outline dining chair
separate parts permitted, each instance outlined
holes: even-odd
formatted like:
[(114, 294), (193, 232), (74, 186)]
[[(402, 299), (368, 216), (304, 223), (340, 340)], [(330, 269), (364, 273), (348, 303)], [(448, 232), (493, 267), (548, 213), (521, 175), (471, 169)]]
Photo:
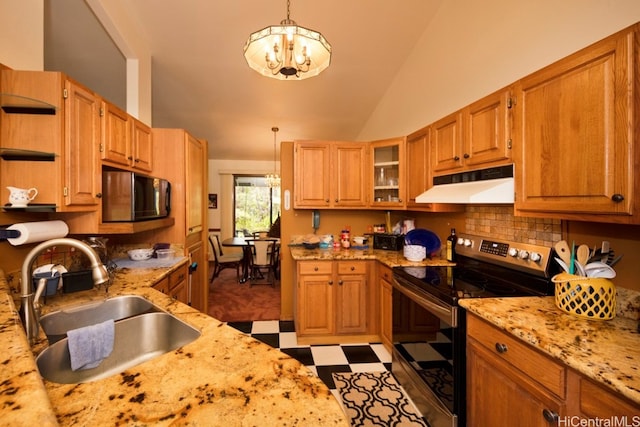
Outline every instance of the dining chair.
[[(274, 255), (274, 249), (273, 251), (274, 242), (270, 240), (256, 240), (252, 243), (255, 250), (251, 266), (251, 277), (250, 286), (257, 284), (268, 284), (275, 288), (275, 273), (273, 261)], [(263, 282), (262, 281), (258, 282), (259, 279), (263, 279), (267, 280)]]
[[(240, 282), (240, 269), (242, 266), (243, 254), (223, 254), (218, 234), (210, 235), (208, 239), (211, 247), (211, 251), (213, 255), (214, 268), (209, 283), (212, 283), (215, 278), (218, 277), (221, 271), (226, 268), (235, 268), (238, 282)], [(215, 245), (213, 240), (216, 240)]]

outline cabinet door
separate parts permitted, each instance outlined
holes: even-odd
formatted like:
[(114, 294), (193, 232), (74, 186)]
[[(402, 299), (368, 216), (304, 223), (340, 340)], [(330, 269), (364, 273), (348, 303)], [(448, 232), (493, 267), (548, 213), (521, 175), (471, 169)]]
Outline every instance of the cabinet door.
[(208, 308), (208, 290), (206, 278), (207, 271), (205, 261), (205, 253), (203, 245), (201, 241), (189, 247), (189, 256), (191, 263), (197, 263), (197, 267), (195, 271), (190, 274), (191, 288), (191, 305), (199, 311), (206, 313)]
[(295, 142), (294, 147), (294, 208), (326, 207), (330, 207), (330, 144), (327, 142)]
[(83, 206), (82, 210), (96, 210), (98, 205), (97, 195), (100, 181), (98, 175), (98, 149), (100, 141), (101, 131), (100, 109), (102, 105), (94, 93), (68, 79), (65, 83), (66, 98), (65, 103), (65, 177), (65, 207)]
[(128, 114), (114, 105), (107, 102), (103, 102), (103, 110), (104, 122), (102, 143), (101, 145), (102, 159), (123, 166), (129, 166), (131, 161), (130, 146), (131, 140), (130, 135), (129, 118)]
[(188, 291), (187, 282), (183, 281), (170, 290), (170, 296), (175, 299), (185, 304), (188, 304)]
[(428, 150), (429, 146), (429, 135), (430, 129), (427, 127), (407, 137), (406, 148), (406, 165), (407, 163), (406, 173), (407, 193), (406, 197), (407, 201), (407, 207), (424, 207), (424, 204), (417, 204), (415, 198), (431, 187), (429, 180), (429, 154)]
[(516, 168), (516, 212), (523, 214), (532, 211), (563, 214), (557, 217), (582, 219), (582, 214), (631, 214), (634, 171), (630, 152), (633, 145), (633, 136), (631, 116), (634, 101), (631, 87), (634, 76), (631, 71), (634, 60), (634, 33), (626, 32), (608, 38), (576, 53), (521, 80), (517, 90), (515, 138), (520, 167)]
[(379, 263), (378, 268), (378, 278), (381, 291), (380, 298), (380, 312), (381, 322), (380, 333), (383, 344), (388, 351), (392, 351), (392, 293), (393, 289), (391, 281), (392, 279), (392, 273), (391, 269)]
[(449, 115), (437, 121), (431, 125), (431, 164), (432, 172), (440, 174), (447, 172), (454, 172), (462, 169), (463, 165), (462, 158), (462, 143), (463, 133), (462, 112), (460, 111)]
[(333, 146), (333, 150), (331, 168), (331, 182), (334, 184), (331, 192), (334, 207), (366, 207), (367, 180), (366, 155), (367, 147), (365, 143), (353, 143), (338, 143)]
[(335, 330), (334, 307), (334, 297), (333, 262), (327, 261), (325, 262), (298, 262), (297, 298), (296, 317), (297, 322), (296, 329), (298, 335), (326, 335), (333, 334)]
[(336, 321), (336, 333), (340, 334), (359, 333), (367, 333), (367, 261), (337, 261), (337, 281), (335, 289)]
[(135, 118), (131, 117), (132, 131), (131, 141), (132, 159), (132, 166), (136, 169), (151, 172), (152, 170), (153, 147), (152, 140), (152, 136), (150, 127)]
[(511, 113), (512, 102), (510, 89), (506, 89), (488, 96), (472, 104), (466, 108), (463, 116), (465, 133), (463, 158), (465, 167), (473, 169), (481, 166), (485, 167), (491, 164), (505, 164), (511, 157)]
[(372, 194), (372, 206), (386, 209), (391, 208), (401, 208), (405, 206), (405, 145), (404, 138), (394, 138), (387, 140), (375, 141), (370, 144), (372, 164), (371, 170)]
[(199, 140), (188, 134), (187, 135), (187, 152), (185, 169), (186, 177), (186, 188), (189, 190), (185, 193), (187, 210), (186, 215), (186, 227), (187, 235), (194, 233), (198, 233), (203, 230), (204, 212), (204, 186), (205, 182), (204, 169), (204, 162), (206, 158), (206, 153), (204, 153), (203, 146)]
[(467, 352), (467, 425), (478, 426), (509, 427), (515, 425), (526, 427), (542, 427), (555, 426), (557, 423), (547, 421), (544, 414), (551, 417), (564, 415), (564, 404), (542, 389), (536, 388), (532, 381), (518, 375), (518, 371), (480, 346), (470, 341)]
[(169, 293), (169, 279), (170, 278), (166, 277), (161, 280), (155, 284), (154, 283), (153, 288), (163, 293), (168, 295)]

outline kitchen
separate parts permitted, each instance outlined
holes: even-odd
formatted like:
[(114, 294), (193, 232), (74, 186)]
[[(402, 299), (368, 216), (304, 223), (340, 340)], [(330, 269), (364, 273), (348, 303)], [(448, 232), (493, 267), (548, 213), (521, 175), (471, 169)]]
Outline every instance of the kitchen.
[[(634, 262), (634, 249), (639, 241), (637, 226), (591, 223), (572, 221), (563, 224), (539, 220), (525, 221), (503, 208), (469, 206), (465, 213), (451, 214), (410, 213), (415, 218), (417, 226), (432, 229), (443, 239), (453, 225), (459, 230), (471, 231), (471, 227), (477, 227), (477, 231), (494, 234), (495, 230), (484, 228), (495, 217), (504, 222), (504, 230), (536, 228), (536, 235), (539, 229), (552, 233), (567, 232), (566, 238), (593, 245), (602, 240), (609, 240), (617, 252), (626, 254), (618, 269), (620, 286), (637, 289), (638, 262)], [(530, 64), (518, 63), (524, 71), (510, 70), (501, 73), (486, 73), (500, 82), (480, 80), (476, 87), (466, 89), (458, 97), (432, 94), (431, 98), (447, 100), (451, 105), (409, 105), (407, 101), (412, 100), (416, 104), (420, 102), (401, 89), (391, 94), (375, 113), (369, 129), (361, 135), (361, 140), (371, 140), (387, 135), (404, 135), (422, 127), (429, 121), (425, 117), (437, 118), (501, 86), (501, 83), (508, 83), (552, 61), (541, 57), (531, 57)], [(323, 211), (319, 233), (336, 234), (347, 223), (357, 232), (365, 232), (367, 225), (382, 222), (383, 212)], [(310, 230), (310, 211), (291, 211), (291, 234), (305, 233)], [(611, 28), (601, 30), (603, 37), (638, 20), (638, 15), (632, 20), (633, 5), (629, 4), (629, 13), (620, 13), (621, 17), (609, 24)], [(291, 296), (283, 293), (284, 303), (283, 318), (291, 318), (293, 314), (291, 308), (288, 313), (285, 307), (292, 307)], [(282, 157), (283, 186), (287, 185), (287, 175), (292, 172), (287, 166), (288, 158)], [(219, 170), (229, 169), (216, 161), (210, 161), (210, 178)], [(551, 40), (564, 34), (564, 30), (548, 31), (538, 37), (547, 37)], [(576, 43), (579, 48), (602, 37), (593, 36), (585, 37), (584, 41)], [(210, 187), (211, 192), (222, 194), (222, 188), (215, 181)], [(293, 271), (292, 260), (284, 260), (283, 270)], [(555, 60), (576, 49), (566, 48), (566, 52), (553, 54)], [(547, 20), (543, 13), (539, 11), (538, 20), (530, 18), (529, 22)], [(405, 213), (395, 212), (393, 222), (403, 217)], [(476, 11), (475, 16), (485, 16), (488, 11)], [(554, 45), (556, 41), (541, 42), (541, 46)], [(425, 108), (441, 108), (438, 112), (425, 111)], [(407, 105), (406, 109), (396, 109), (396, 105)], [(536, 34), (540, 32), (533, 28), (529, 32)], [(216, 217), (209, 225), (215, 226)], [(452, 16), (456, 10), (447, 10)], [(289, 184), (294, 178), (289, 175)], [(598, 14), (593, 12), (594, 21)], [(514, 232), (506, 230), (505, 234)]]

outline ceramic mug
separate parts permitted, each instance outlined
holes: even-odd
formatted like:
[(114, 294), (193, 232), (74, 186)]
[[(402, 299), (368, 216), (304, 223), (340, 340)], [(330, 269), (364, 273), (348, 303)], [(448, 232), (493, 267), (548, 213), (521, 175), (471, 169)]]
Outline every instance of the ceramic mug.
[(6, 187), (10, 192), (9, 201), (13, 207), (26, 207), (30, 201), (31, 201), (37, 196), (38, 192), (36, 188), (23, 189), (14, 187)]

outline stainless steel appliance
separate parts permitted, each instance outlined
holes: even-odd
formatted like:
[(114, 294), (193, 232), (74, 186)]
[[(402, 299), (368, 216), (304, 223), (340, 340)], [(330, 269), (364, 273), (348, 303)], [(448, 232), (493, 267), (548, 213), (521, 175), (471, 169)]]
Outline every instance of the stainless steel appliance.
[(542, 295), (553, 295), (554, 288), (550, 278), (553, 273), (550, 261), (552, 253), (551, 247), (510, 242), (463, 234), (456, 241), (457, 262), (455, 267), (394, 267), (393, 272), (393, 350), (392, 371), (432, 427), (466, 426), (465, 406), (466, 402), (466, 325), (464, 309), (459, 306), (459, 300), (465, 298), (508, 297)]
[(169, 215), (170, 211), (171, 184), (166, 180), (144, 175), (133, 172), (117, 170), (103, 170), (103, 222), (129, 222), (161, 218)]

